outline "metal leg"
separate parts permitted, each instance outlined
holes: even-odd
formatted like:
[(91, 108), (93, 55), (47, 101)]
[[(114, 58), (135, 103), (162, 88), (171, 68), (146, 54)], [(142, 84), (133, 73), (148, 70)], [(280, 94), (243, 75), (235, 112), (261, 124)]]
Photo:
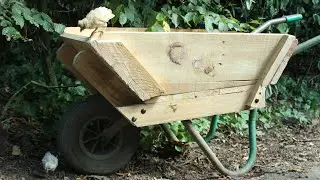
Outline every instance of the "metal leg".
[(225, 168), (216, 156), (202, 137), (192, 126), (192, 124), (190, 120), (182, 121), (182, 122), (188, 131), (194, 138), (197, 143), (204, 152), (209, 159), (216, 167), (222, 174), (230, 176), (239, 176), (243, 174), (248, 172), (253, 166), (256, 158), (256, 127), (257, 109), (254, 109), (250, 111), (249, 122), (249, 136), (250, 148), (249, 157), (246, 164), (240, 169), (236, 171), (232, 171)]
[(217, 126), (219, 119), (219, 115), (214, 115), (211, 121), (210, 128), (209, 132), (208, 133), (204, 139), (206, 142), (210, 142), (214, 137), (215, 131), (216, 133)]
[(172, 141), (178, 142), (179, 140), (175, 135), (171, 129), (170, 128), (168, 124), (161, 124), (161, 126), (167, 135), (168, 138)]

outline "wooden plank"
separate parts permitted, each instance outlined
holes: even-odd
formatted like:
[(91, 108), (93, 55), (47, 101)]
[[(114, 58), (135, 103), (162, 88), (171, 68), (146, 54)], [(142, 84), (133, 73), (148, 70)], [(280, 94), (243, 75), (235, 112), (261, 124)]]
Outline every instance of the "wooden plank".
[(142, 103), (141, 102), (134, 92), (132, 92), (130, 88), (125, 84), (121, 81), (120, 77), (119, 77), (104, 64), (103, 64), (102, 60), (93, 53), (89, 51), (80, 51), (75, 57), (73, 63), (73, 67), (88, 81), (114, 106), (124, 106), (138, 103)]
[[(121, 42), (164, 91), (164, 95), (223, 88), (226, 87), (236, 87), (238, 82), (244, 81), (250, 84), (258, 79), (262, 71), (267, 64), (271, 54), (273, 53), (274, 48), (282, 37), (292, 35), (276, 34), (271, 34), (227, 33), (188, 32), (142, 32), (119, 28), (119, 30), (115, 29), (111, 30), (106, 30), (97, 42), (100, 43)], [(86, 35), (93, 31), (87, 30), (87, 33), (77, 31), (77, 29), (68, 29), (63, 36), (67, 39), (75, 36), (79, 37), (78, 41), (87, 42)]]
[(83, 82), (83, 83), (88, 89), (91, 93), (96, 93), (97, 91), (86, 79), (73, 68), (73, 65), (72, 67), (74, 57), (77, 55), (78, 51), (70, 45), (66, 43), (65, 43), (61, 45), (61, 46), (57, 51), (57, 57), (60, 62), (65, 65), (66, 69), (71, 72), (74, 76)]
[(283, 36), (274, 50), (270, 55), (272, 56), (268, 59), (270, 59), (263, 70), (262, 70), (258, 80), (249, 97), (246, 104), (250, 109), (258, 107), (257, 106), (258, 102), (262, 100), (263, 94), (265, 93), (265, 89), (267, 85), (269, 85), (277, 71), (281, 63), (282, 63), (295, 40), (295, 36)]
[(252, 89), (253, 85), (249, 85), (247, 86), (243, 86), (228, 88), (218, 89), (201, 91), (184, 93), (172, 95), (165, 95), (158, 97), (156, 97), (146, 101), (143, 102), (146, 104), (151, 104), (163, 102), (172, 102), (190, 99), (194, 99), (207, 97), (211, 96), (227, 94), (243, 92), (248, 91), (251, 89)]
[(127, 86), (137, 94), (142, 101), (147, 100), (153, 97), (159, 96), (164, 92), (157, 83), (145, 69), (141, 65), (135, 58), (126, 48), (122, 43), (118, 42), (103, 42), (91, 41), (89, 43), (92, 48), (92, 51), (101, 57), (102, 61), (105, 65), (110, 67), (121, 79), (121, 80), (125, 82)]
[[(252, 89), (247, 87), (247, 89), (245, 88), (236, 93), (214, 94), (210, 96), (204, 96), (196, 98), (191, 98), (181, 99), (172, 97), (173, 100), (169, 101), (158, 102), (156, 101), (152, 103), (135, 105), (123, 107), (116, 107), (128, 120), (132, 122), (135, 126), (140, 127), (159, 124), (202, 117), (235, 112), (239, 112), (246, 109), (245, 104), (251, 90)], [(265, 107), (265, 101), (263, 100), (259, 102), (259, 107)], [(169, 96), (175, 96), (174, 94)]]
[(298, 40), (296, 39), (292, 44), (288, 52), (287, 53), (287, 54), (281, 63), (276, 72), (274, 75), (274, 76), (271, 81), (270, 84), (276, 84), (281, 76), (284, 70), (287, 65), (289, 60), (293, 54), (297, 45), (298, 45)]

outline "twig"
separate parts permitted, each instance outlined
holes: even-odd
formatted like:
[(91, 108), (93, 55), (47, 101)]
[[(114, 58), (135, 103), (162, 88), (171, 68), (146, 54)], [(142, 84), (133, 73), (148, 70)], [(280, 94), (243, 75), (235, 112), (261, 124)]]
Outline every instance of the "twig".
[(63, 88), (76, 87), (81, 85), (67, 86), (48, 86), (35, 81), (31, 81), (27, 83), (23, 86), (17, 91), (12, 95), (4, 107), (1, 114), (0, 120), (2, 120), (4, 117), (9, 107), (14, 99), (25, 89), (27, 89), (28, 86), (32, 84), (38, 86), (49, 89), (56, 88)]
[(294, 140), (297, 142), (309, 142), (316, 141), (320, 141), (320, 139), (306, 139), (304, 140)]

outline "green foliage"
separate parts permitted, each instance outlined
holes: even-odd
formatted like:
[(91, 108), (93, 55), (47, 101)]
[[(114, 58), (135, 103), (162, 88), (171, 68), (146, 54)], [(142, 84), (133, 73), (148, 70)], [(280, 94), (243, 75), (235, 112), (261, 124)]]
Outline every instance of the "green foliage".
[[(26, 41), (30, 39), (21, 33), (21, 31), (26, 25), (28, 23), (34, 26), (34, 28), (42, 28), (48, 32), (54, 32), (61, 33), (64, 29), (64, 25), (55, 23), (52, 20), (47, 14), (40, 12), (33, 8), (28, 8), (24, 0), (5, 0), (1, 1), (0, 12), (0, 25), (2, 28), (2, 35), (6, 36), (8, 41), (12, 40), (22, 39)], [(30, 26), (27, 27), (31, 28)]]
[[(73, 26), (91, 10), (99, 5), (96, 0), (87, 0), (69, 1), (65, 0), (53, 1), (47, 1), (49, 5), (46, 13), (41, 11), (36, 4), (43, 1), (0, 0), (0, 24), (3, 37), (0, 37), (1, 44), (0, 61), (1, 65), (0, 72), (0, 100), (7, 102), (17, 91), (22, 90), (13, 100), (5, 117), (6, 124), (10, 125), (9, 116), (22, 116), (33, 121), (38, 121), (45, 125), (46, 129), (50, 129), (68, 104), (77, 99), (85, 97), (88, 93), (82, 85), (71, 76), (57, 60), (54, 54), (61, 43), (57, 35), (62, 32), (65, 26)], [(291, 14), (302, 13), (304, 18), (301, 22), (282, 24), (270, 28), (266, 31), (274, 33), (288, 33), (296, 35), (301, 42), (320, 34), (320, 4), (318, 0), (273, 0), (261, 1), (245, 0), (241, 1), (179, 0), (156, 1), (150, 0), (107, 0), (103, 5), (112, 9), (115, 16), (111, 21), (111, 26), (120, 27), (147, 27), (148, 31), (170, 31), (170, 28), (197, 28), (215, 31), (250, 32), (266, 20)], [(277, 85), (269, 87), (267, 92), (268, 106), (259, 110), (258, 126), (267, 129), (271, 128), (283, 119), (293, 119), (301, 123), (309, 123), (314, 118), (319, 117), (320, 67), (319, 49), (307, 51), (290, 62), (286, 70), (290, 75), (281, 77)], [(222, 115), (219, 127), (222, 131), (244, 134), (248, 131), (248, 111)], [(144, 127), (141, 133), (145, 144), (159, 146), (165, 138), (163, 131), (159, 126)], [(182, 142), (188, 142), (192, 140), (180, 122), (174, 122), (169, 125)], [(193, 125), (201, 134), (205, 135), (209, 127), (209, 118), (193, 119)], [(9, 98), (2, 98), (1, 93), (3, 89)], [(25, 88), (21, 88), (31, 82), (39, 82), (30, 84)], [(54, 23), (59, 20), (62, 24)], [(42, 32), (47, 32), (46, 37)]]

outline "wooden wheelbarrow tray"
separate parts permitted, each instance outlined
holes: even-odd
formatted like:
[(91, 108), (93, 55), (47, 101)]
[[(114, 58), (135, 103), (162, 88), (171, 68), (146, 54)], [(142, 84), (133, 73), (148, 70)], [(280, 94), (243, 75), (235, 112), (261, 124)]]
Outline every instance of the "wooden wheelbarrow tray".
[(284, 34), (264, 34), (228, 33), (188, 32), (184, 31), (174, 32), (144, 32), (144, 29), (128, 28), (107, 28), (100, 38), (88, 41), (89, 37), (93, 30), (88, 29), (81, 32), (79, 27), (67, 27), (62, 35), (65, 44), (58, 50), (58, 56), (62, 63), (91, 89), (99, 92), (110, 102), (134, 125), (138, 127), (153, 125), (219, 114), (241, 111), (265, 106), (265, 87), (270, 84), (276, 84), (297, 44), (295, 36)]
[[(252, 33), (230, 33), (208, 32), (201, 30), (172, 29), (171, 32), (147, 32), (142, 28), (103, 28), (102, 33), (97, 32), (89, 39), (94, 29), (86, 29), (80, 32), (80, 27), (67, 27), (62, 35), (64, 43), (58, 51), (58, 58), (77, 78), (83, 81), (92, 92), (100, 94), (114, 106), (133, 127), (140, 127), (161, 124), (172, 140), (178, 140), (165, 123), (181, 121), (210, 160), (222, 174), (237, 176), (249, 171), (255, 161), (256, 151), (255, 126), (255, 119), (257, 115), (257, 108), (265, 107), (265, 89), (268, 85), (277, 83), (296, 47), (298, 42), (295, 36), (287, 34), (260, 34), (264, 29), (273, 24), (296, 21), (301, 19), (302, 15), (292, 15), (268, 21)], [(192, 128), (191, 119), (207, 116), (215, 116), (213, 123), (215, 127), (218, 121), (217, 115), (241, 111), (250, 110), (249, 128), (250, 142), (250, 154), (246, 165), (238, 171), (231, 171), (225, 168), (216, 157), (203, 138)], [(115, 132), (117, 128), (108, 131)]]

